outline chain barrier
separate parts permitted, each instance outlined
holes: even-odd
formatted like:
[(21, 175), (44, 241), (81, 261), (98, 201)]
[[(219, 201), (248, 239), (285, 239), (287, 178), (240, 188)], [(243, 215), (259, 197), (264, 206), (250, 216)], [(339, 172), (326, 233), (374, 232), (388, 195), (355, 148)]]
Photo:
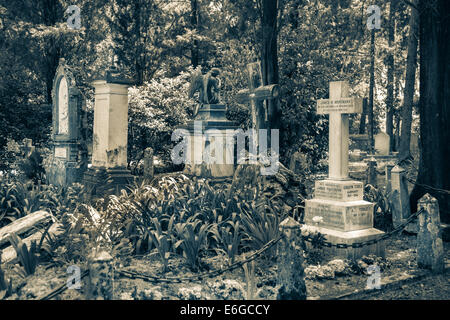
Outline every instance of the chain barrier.
[(191, 281), (201, 281), (207, 278), (215, 277), (238, 268), (256, 259), (277, 244), (284, 236), (283, 234), (277, 238), (270, 241), (261, 248), (253, 253), (247, 258), (241, 261), (236, 262), (224, 269), (216, 270), (205, 272), (199, 274), (194, 276), (184, 277), (170, 277), (162, 278), (154, 276), (147, 275), (135, 272), (122, 270), (115, 270), (120, 275), (132, 279), (140, 279), (149, 282), (155, 283), (159, 282), (170, 283), (178, 283)]
[[(201, 273), (197, 275), (184, 277), (168, 277), (164, 278), (126, 270), (114, 270), (119, 276), (131, 279), (140, 279), (147, 282), (156, 283), (176, 283), (202, 281), (207, 278), (212, 278), (241, 267), (246, 264), (256, 259), (277, 244), (284, 236), (283, 234), (276, 239), (271, 240), (260, 249), (251, 254), (248, 258), (234, 263), (224, 269), (215, 270)], [(326, 241), (321, 242), (322, 247), (335, 247), (340, 249), (353, 248), (360, 248), (365, 246), (372, 245), (385, 240), (404, 229), (407, 225), (417, 218), (420, 214), (424, 212), (424, 208), (421, 208), (420, 210), (409, 216), (407, 220), (392, 231), (386, 233), (378, 238), (350, 244), (344, 243), (334, 243)], [(38, 300), (49, 300), (62, 293), (68, 289), (67, 284), (64, 284)], [(420, 186), (440, 192), (450, 194), (450, 191), (434, 188), (429, 186), (418, 184)], [(315, 238), (310, 235), (306, 236), (302, 235), (302, 240), (309, 242), (313, 242)], [(89, 274), (89, 270), (87, 270), (82, 273), (81, 280)], [(409, 178), (405, 177), (410, 183), (417, 184), (416, 182)]]
[(412, 184), (414, 184), (424, 188), (425, 189), (432, 190), (436, 192), (445, 194), (450, 195), (450, 191), (442, 189), (437, 188), (430, 186), (418, 183), (415, 181), (405, 176), (405, 179)]
[[(162, 278), (131, 271), (123, 270), (113, 270), (118, 274), (123, 277), (131, 279), (140, 279), (147, 282), (156, 283), (177, 283), (199, 281), (209, 278), (215, 277), (238, 268), (256, 259), (277, 244), (284, 236), (282, 233), (279, 237), (270, 241), (260, 249), (251, 254), (246, 259), (234, 263), (224, 269), (210, 271), (201, 273), (197, 275), (186, 277), (170, 277)], [(68, 289), (67, 284), (64, 284), (54, 290), (45, 296), (36, 300), (49, 300), (64, 292)], [(81, 280), (89, 274), (89, 270), (87, 270), (82, 273)]]
[[(156, 283), (176, 283), (202, 281), (207, 278), (215, 277), (227, 272), (232, 271), (258, 258), (264, 253), (276, 245), (284, 236), (282, 233), (279, 237), (270, 241), (260, 249), (251, 254), (248, 258), (234, 263), (224, 269), (215, 270), (201, 273), (197, 275), (185, 277), (169, 277), (163, 278), (125, 270), (116, 270), (114, 271), (122, 277), (132, 279), (140, 279), (147, 282)], [(321, 244), (325, 247), (348, 248), (359, 248), (377, 243), (387, 239), (402, 230), (425, 210), (422, 207), (420, 210), (413, 214), (402, 224), (393, 230), (376, 239), (373, 239), (357, 243), (350, 244), (344, 243), (333, 243), (325, 241)], [(67, 284), (64, 284), (45, 296), (38, 299), (39, 300), (49, 300), (62, 293), (68, 289)], [(302, 236), (303, 240), (308, 242), (312, 242), (314, 238), (309, 235), (307, 236)], [(89, 274), (89, 270), (87, 270), (82, 273), (81, 280)]]
[[(333, 243), (326, 241), (321, 242), (321, 245), (325, 247), (333, 247), (346, 249), (347, 248), (360, 248), (365, 246), (372, 245), (389, 238), (395, 234), (401, 231), (410, 223), (416, 218), (423, 212), (425, 211), (423, 207), (420, 210), (409, 216), (407, 220), (403, 223), (393, 230), (387, 233), (376, 239), (373, 239), (361, 242), (356, 242), (351, 244), (343, 243)], [(307, 236), (302, 236), (303, 240), (309, 242), (313, 242), (315, 238), (309, 235)]]

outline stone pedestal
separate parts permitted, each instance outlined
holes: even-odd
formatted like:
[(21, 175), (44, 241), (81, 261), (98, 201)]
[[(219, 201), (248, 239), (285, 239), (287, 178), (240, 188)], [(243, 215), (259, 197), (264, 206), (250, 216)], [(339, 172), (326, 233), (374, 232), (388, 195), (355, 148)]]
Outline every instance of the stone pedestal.
[[(305, 201), (305, 231), (322, 233), (325, 237), (327, 241), (335, 244), (340, 243), (351, 244), (365, 241), (375, 239), (385, 233), (373, 228), (373, 212), (374, 204), (363, 200), (363, 186), (362, 182), (347, 180), (324, 180), (315, 182), (315, 198)], [(337, 256), (350, 259), (357, 259), (363, 255), (374, 254), (380, 256), (384, 256), (384, 244), (381, 242), (360, 248), (323, 248)], [(312, 219), (317, 216), (323, 218), (319, 225)]]
[(227, 106), (218, 104), (209, 104), (201, 107), (195, 120), (189, 121), (186, 126), (179, 128), (187, 131), (187, 146), (184, 173), (204, 177), (228, 177), (233, 176), (235, 165), (235, 131), (237, 127), (234, 123), (226, 119), (225, 115)]
[(93, 193), (100, 194), (107, 190), (119, 191), (132, 181), (133, 177), (127, 167), (127, 146), (128, 124), (128, 88), (132, 82), (123, 78), (123, 76), (119, 74), (118, 70), (113, 67), (106, 72), (105, 76), (92, 82), (95, 89), (95, 98), (94, 117), (93, 140), (92, 167), (86, 172), (83, 180), (87, 188)]

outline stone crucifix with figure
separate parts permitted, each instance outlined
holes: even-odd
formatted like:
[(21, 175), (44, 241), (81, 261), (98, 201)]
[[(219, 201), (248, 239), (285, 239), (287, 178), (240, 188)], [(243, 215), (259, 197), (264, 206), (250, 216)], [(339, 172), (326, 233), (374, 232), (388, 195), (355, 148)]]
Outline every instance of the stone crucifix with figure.
[(268, 108), (264, 106), (264, 100), (275, 99), (279, 96), (279, 85), (277, 84), (263, 85), (261, 67), (259, 62), (247, 64), (248, 89), (240, 90), (237, 94), (236, 98), (237, 102), (243, 104), (250, 103), (251, 110), (252, 128), (256, 130), (256, 136), (253, 137), (255, 148), (258, 144), (258, 129), (264, 128), (264, 124), (268, 121)]
[(326, 240), (332, 243), (354, 245), (354, 248), (332, 248), (333, 253), (346, 258), (355, 259), (368, 254), (384, 255), (384, 245), (382, 241), (359, 248), (357, 243), (378, 238), (383, 232), (373, 228), (373, 214), (374, 204), (363, 200), (363, 182), (350, 180), (348, 176), (349, 120), (349, 113), (362, 113), (362, 99), (349, 97), (349, 83), (345, 81), (336, 81), (329, 84), (329, 99), (321, 99), (317, 101), (317, 114), (329, 114), (329, 168), (328, 179), (315, 182), (315, 197), (305, 202), (305, 228), (310, 231), (317, 231), (325, 235)]

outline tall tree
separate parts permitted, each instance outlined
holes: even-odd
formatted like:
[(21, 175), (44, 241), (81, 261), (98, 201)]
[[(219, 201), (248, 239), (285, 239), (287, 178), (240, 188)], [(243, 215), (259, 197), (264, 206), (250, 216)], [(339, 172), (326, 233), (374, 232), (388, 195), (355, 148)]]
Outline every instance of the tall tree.
[(395, 16), (397, 0), (391, 0), (390, 5), (388, 23), (388, 54), (386, 58), (387, 74), (387, 84), (386, 107), (386, 132), (390, 137), (390, 151), (393, 151), (394, 141), (393, 123), (394, 107), (394, 60), (393, 45), (395, 41)]
[[(418, 30), (419, 22), (419, 13), (415, 7), (411, 7), (411, 12), (409, 24), (408, 46), (407, 61), (405, 87), (403, 105), (401, 112), (401, 132), (399, 152), (399, 160), (401, 161), (410, 158), (410, 149), (412, 114), (412, 109), (414, 96), (414, 92), (417, 63)], [(412, 5), (417, 6), (417, 0), (412, 0)]]
[[(195, 31), (193, 32), (198, 31), (198, 25), (199, 21), (198, 17), (199, 13), (198, 4), (198, 0), (192, 0), (190, 1), (191, 7), (191, 28)], [(195, 37), (192, 41), (191, 54), (191, 63), (194, 68), (198, 67), (199, 61), (199, 45), (198, 41)]]
[(370, 69), (369, 73), (370, 73), (369, 87), (368, 110), (368, 131), (370, 147), (370, 151), (373, 152), (374, 150), (374, 140), (373, 136), (374, 132), (374, 98), (375, 76), (375, 27), (371, 31), (370, 54)]
[(450, 158), (450, 44), (450, 26), (449, 22), (450, 12), (450, 2), (446, 0), (438, 0), (434, 1), (420, 0), (418, 6), (420, 17), (419, 27), (420, 55), (420, 99), (419, 103), (420, 121), (420, 146), (421, 154), (417, 181), (410, 197), (411, 206), (413, 210), (417, 208), (417, 200), (425, 193), (429, 193), (438, 199), (442, 222), (450, 223), (450, 171), (447, 166)]
[[(277, 22), (279, 9), (278, 6), (278, 0), (262, 0), (262, 15), (261, 19), (262, 37), (262, 50), (261, 54), (263, 83), (266, 85), (271, 84), (279, 84), (278, 51), (278, 35)], [(267, 101), (268, 113), (268, 121), (267, 126), (271, 129), (281, 129), (281, 111), (277, 99)]]

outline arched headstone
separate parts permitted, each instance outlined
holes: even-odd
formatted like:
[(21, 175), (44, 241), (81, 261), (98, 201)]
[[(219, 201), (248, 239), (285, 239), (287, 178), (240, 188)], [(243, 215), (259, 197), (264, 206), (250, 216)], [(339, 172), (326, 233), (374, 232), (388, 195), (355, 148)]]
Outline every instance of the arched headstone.
[(74, 75), (66, 64), (64, 59), (61, 59), (54, 78), (52, 93), (53, 106), (52, 147), (52, 158), (51, 163), (47, 171), (47, 179), (50, 184), (62, 186), (67, 186), (76, 182), (80, 182), (84, 172), (87, 167), (87, 151), (82, 131), (83, 104), (84, 102), (80, 91), (77, 87)]

